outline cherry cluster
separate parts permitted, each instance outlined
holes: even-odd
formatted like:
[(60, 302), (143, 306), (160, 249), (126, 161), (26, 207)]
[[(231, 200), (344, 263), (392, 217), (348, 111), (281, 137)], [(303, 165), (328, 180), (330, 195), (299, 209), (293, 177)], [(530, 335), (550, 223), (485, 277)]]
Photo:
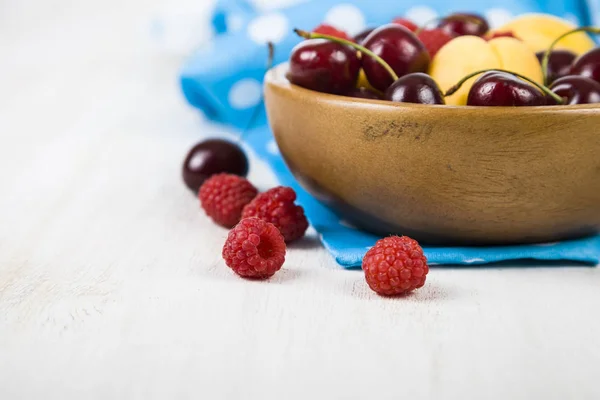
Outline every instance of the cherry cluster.
[[(546, 76), (545, 86), (518, 74), (500, 69), (477, 71), (466, 76), (444, 93), (432, 77), (427, 74), (430, 62), (440, 48), (456, 37), (467, 35), (479, 36), (489, 40), (501, 36), (513, 36), (511, 32), (490, 33), (488, 23), (483, 17), (473, 14), (457, 13), (438, 20), (435, 27), (427, 29), (418, 27), (411, 21), (401, 18), (375, 29), (368, 29), (351, 39), (346, 33), (323, 24), (311, 32), (296, 30), (297, 34), (306, 39), (292, 50), (287, 78), (294, 84), (320, 92), (365, 99), (424, 104), (445, 104), (444, 98), (456, 92), (468, 79), (478, 76), (469, 93), (467, 105), (478, 106), (531, 106), (600, 103), (600, 48), (596, 48), (578, 57), (573, 52), (553, 48), (559, 40), (573, 33), (583, 31), (596, 33), (595, 28), (579, 28), (560, 36), (548, 50), (537, 54)], [(368, 88), (356, 84), (365, 77), (368, 82)]]

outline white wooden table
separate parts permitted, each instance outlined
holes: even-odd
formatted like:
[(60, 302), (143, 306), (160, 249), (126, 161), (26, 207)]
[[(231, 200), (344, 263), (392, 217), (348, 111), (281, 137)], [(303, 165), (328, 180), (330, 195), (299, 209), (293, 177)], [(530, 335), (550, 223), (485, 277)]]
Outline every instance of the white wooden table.
[[(368, 290), (360, 271), (345, 271), (336, 265), (313, 236), (290, 252), (284, 269), (268, 283), (238, 280), (225, 266), (219, 255), (227, 231), (211, 225), (180, 180), (180, 164), (187, 149), (203, 136), (228, 134), (224, 128), (205, 123), (182, 99), (175, 81), (182, 57), (153, 47), (146, 32), (153, 14), (178, 13), (188, 16), (211, 6), (199, 0), (103, 0), (69, 1), (3, 0), (0, 11), (0, 399), (491, 399), (600, 399), (600, 269), (584, 267), (433, 269), (425, 288), (405, 299), (381, 299)], [(264, 163), (253, 158), (251, 178), (265, 188), (275, 181)]]

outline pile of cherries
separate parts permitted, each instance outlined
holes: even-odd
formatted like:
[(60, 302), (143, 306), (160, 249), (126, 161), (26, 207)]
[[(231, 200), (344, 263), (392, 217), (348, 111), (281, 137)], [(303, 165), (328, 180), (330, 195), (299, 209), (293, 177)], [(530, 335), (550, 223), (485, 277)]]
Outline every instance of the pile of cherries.
[[(420, 28), (408, 19), (398, 18), (391, 24), (363, 31), (351, 39), (346, 33), (323, 24), (312, 32), (297, 31), (305, 40), (295, 47), (291, 55), (288, 77), (293, 83), (316, 91), (359, 98), (426, 104), (445, 104), (444, 97), (453, 93), (471, 76), (480, 75), (471, 88), (466, 104), (484, 106), (521, 106), (600, 103), (600, 48), (596, 48), (578, 57), (568, 50), (554, 50), (553, 46), (546, 52), (537, 53), (537, 57), (545, 68), (546, 86), (535, 85), (508, 71), (492, 70), (482, 74), (478, 72), (468, 75), (444, 94), (427, 72), (431, 59), (443, 45), (458, 36), (473, 35), (490, 39), (501, 36), (516, 37), (510, 32), (489, 34), (489, 25), (483, 17), (473, 14), (457, 13), (438, 20), (436, 26), (430, 29)], [(182, 174), (187, 187), (196, 194), (204, 181), (214, 174), (227, 172), (245, 177), (248, 171), (248, 160), (245, 153), (237, 143), (218, 139), (210, 139), (199, 143), (190, 150), (183, 163)], [(356, 86), (362, 68), (373, 90)], [(562, 36), (581, 31), (600, 33), (598, 28), (579, 28)], [(556, 98), (562, 99), (562, 103), (557, 103)]]
[[(565, 104), (583, 104), (600, 103), (600, 48), (597, 47), (578, 57), (573, 53), (567, 50), (551, 50), (549, 54), (546, 74), (547, 78), (546, 84), (550, 84), (550, 89), (565, 100)], [(537, 53), (538, 59), (543, 60), (545, 53)]]
[[(469, 91), (467, 105), (480, 106), (528, 106), (600, 103), (600, 48), (596, 48), (578, 57), (571, 51), (550, 49), (537, 54), (541, 64), (547, 52), (546, 86), (538, 84), (509, 71), (497, 70), (478, 71), (464, 78), (444, 94), (435, 81), (426, 73), (431, 59), (443, 45), (457, 36), (474, 35), (489, 39), (501, 36), (516, 37), (510, 32), (489, 35), (489, 25), (483, 17), (474, 14), (456, 13), (439, 20), (434, 29), (419, 29), (411, 22), (401, 18), (375, 29), (369, 29), (352, 38), (341, 32), (321, 26), (312, 32), (296, 30), (297, 34), (306, 39), (294, 48), (290, 57), (288, 78), (292, 83), (316, 91), (352, 97), (424, 104), (445, 104), (444, 97), (453, 93), (470, 77), (480, 75)], [(357, 87), (361, 68), (374, 90)], [(580, 28), (567, 34), (582, 31), (597, 33), (594, 28)]]

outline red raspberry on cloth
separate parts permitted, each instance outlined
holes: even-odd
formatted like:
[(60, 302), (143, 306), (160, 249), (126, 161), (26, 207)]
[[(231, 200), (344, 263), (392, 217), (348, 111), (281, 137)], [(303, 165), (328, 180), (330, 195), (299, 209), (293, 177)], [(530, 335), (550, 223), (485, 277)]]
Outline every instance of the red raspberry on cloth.
[(318, 33), (352, 41), (353, 41), (351, 37), (344, 31), (338, 29), (331, 25), (327, 24), (321, 24), (313, 30), (314, 33)]
[(272, 224), (257, 218), (248, 218), (243, 220), (230, 231), (222, 251), (222, 256), (229, 267), (237, 274), (245, 278), (265, 279), (274, 275), (281, 267), (285, 261), (286, 247), (284, 239), (278, 229)]
[(308, 227), (308, 222), (304, 214), (304, 209), (300, 206), (293, 203), (296, 199), (296, 194), (292, 188), (279, 186), (260, 194), (242, 210), (242, 218), (257, 217), (273, 224), (279, 229), (285, 239), (288, 243), (301, 238), (304, 234)]
[(243, 208), (255, 198), (258, 192), (256, 188), (245, 178), (231, 174), (216, 174), (204, 182), (199, 191), (199, 197), (201, 204), (207, 215), (213, 219), (218, 224), (228, 228), (232, 227), (240, 221)]
[(417, 35), (420, 40), (424, 45), (428, 51), (432, 59), (442, 47), (454, 38), (454, 36), (448, 33), (443, 30), (438, 28), (428, 29), (423, 30)]
[(413, 32), (415, 32), (418, 28), (418, 27), (415, 23), (408, 19), (404, 18), (396, 18), (391, 22), (393, 23), (401, 25)]
[(403, 294), (423, 286), (425, 282), (429, 269), (422, 249), (416, 241), (408, 237), (391, 236), (380, 240), (364, 256), (362, 265), (367, 283), (371, 289), (381, 295), (390, 296)]

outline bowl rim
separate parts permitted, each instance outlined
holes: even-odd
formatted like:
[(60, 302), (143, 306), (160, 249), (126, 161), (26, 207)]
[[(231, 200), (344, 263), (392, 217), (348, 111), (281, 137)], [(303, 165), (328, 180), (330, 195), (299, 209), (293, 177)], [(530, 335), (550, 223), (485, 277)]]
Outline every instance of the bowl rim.
[(356, 107), (361, 105), (368, 106), (365, 108), (370, 108), (376, 105), (379, 108), (386, 108), (390, 110), (397, 109), (431, 110), (436, 109), (442, 111), (449, 111), (453, 113), (464, 111), (471, 113), (478, 110), (489, 115), (499, 113), (505, 115), (522, 115), (526, 113), (571, 113), (576, 111), (591, 112), (595, 111), (600, 112), (600, 103), (578, 105), (546, 106), (529, 106), (525, 107), (509, 106), (479, 106), (457, 105), (435, 105), (393, 102), (385, 100), (355, 98), (339, 95), (319, 92), (296, 85), (290, 82), (286, 77), (286, 73), (289, 68), (289, 62), (284, 62), (273, 67), (265, 73), (264, 82), (265, 85), (272, 85), (298, 96), (305, 96), (314, 98), (316, 101), (321, 100), (327, 102), (334, 102), (342, 106)]

